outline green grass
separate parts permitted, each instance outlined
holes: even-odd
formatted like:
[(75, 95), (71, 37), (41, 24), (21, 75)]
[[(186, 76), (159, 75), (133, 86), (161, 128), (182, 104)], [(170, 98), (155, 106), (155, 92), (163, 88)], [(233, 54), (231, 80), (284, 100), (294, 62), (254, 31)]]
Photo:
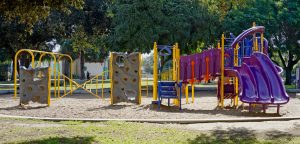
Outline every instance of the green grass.
[(275, 137), (271, 137), (259, 138), (250, 130), (243, 128), (239, 129), (219, 130), (217, 129), (211, 132), (202, 132), (184, 129), (182, 127), (174, 125), (171, 128), (170, 125), (139, 123), (119, 122), (115, 121), (88, 123), (90, 122), (72, 121), (54, 122), (34, 120), (28, 120), (14, 119), (0, 118), (0, 127), (1, 143), (44, 144), (57, 144), (61, 143), (68, 144), (80, 143), (81, 144), (102, 143), (109, 144), (122, 143), (127, 144), (136, 143), (140, 144), (147, 143), (175, 143), (204, 144), (216, 143), (217, 144), (232, 144), (236, 143), (249, 144), (265, 144), (298, 143), (300, 142), (300, 138), (287, 135), (278, 135)]
[(11, 81), (0, 81), (0, 84), (10, 84), (14, 82)]
[(288, 89), (295, 89), (296, 87), (296, 85), (285, 85), (285, 88)]

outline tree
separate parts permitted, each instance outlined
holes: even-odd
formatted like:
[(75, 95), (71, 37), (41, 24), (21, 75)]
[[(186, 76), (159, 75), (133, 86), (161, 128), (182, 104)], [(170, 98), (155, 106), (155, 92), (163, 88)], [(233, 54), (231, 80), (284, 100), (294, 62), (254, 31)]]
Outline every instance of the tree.
[[(72, 9), (72, 13), (68, 16), (64, 16), (64, 21), (65, 29), (67, 32), (68, 38), (62, 41), (68, 41), (68, 45), (63, 45), (62, 52), (66, 52), (68, 54), (76, 56), (80, 58), (80, 66), (81, 71), (80, 78), (83, 79), (85, 78), (84, 71), (84, 64), (85, 60), (95, 62), (102, 62), (108, 55), (109, 50), (108, 50), (105, 42), (106, 36), (109, 32), (108, 30), (111, 21), (109, 16), (107, 14), (107, 10), (110, 4), (110, 0), (85, 0), (85, 4), (82, 10)], [(67, 51), (63, 49), (68, 49)]]
[[(245, 26), (245, 24), (241, 25), (240, 23), (236, 23), (230, 19), (228, 18), (231, 13), (237, 14), (239, 12), (234, 10), (238, 9), (237, 8), (241, 9), (247, 6), (250, 1), (251, 0), (201, 0), (201, 5), (206, 8), (207, 8), (208, 14), (205, 15), (205, 29), (200, 33), (204, 36), (203, 37), (201, 42), (203, 43), (202, 49), (204, 47), (216, 47), (217, 42), (219, 42), (222, 33), (227, 32), (229, 31), (231, 32), (240, 32), (242, 31), (244, 27), (249, 25), (248, 22)], [(232, 29), (235, 31), (230, 31)]]
[[(8, 53), (1, 53), (1, 57), (5, 57), (13, 61), (15, 55), (18, 50), (26, 48), (29, 49), (36, 49), (49, 51), (53, 50), (45, 44), (48, 42), (52, 40), (56, 37), (56, 38), (59, 37), (56, 30), (57, 24), (53, 21), (49, 19), (49, 20), (35, 24), (33, 28), (32, 29), (32, 33), (27, 32), (25, 24), (20, 24), (16, 21), (8, 22), (2, 17), (0, 15), (0, 48), (7, 52)], [(27, 58), (22, 55), (21, 60), (22, 58), (21, 63), (28, 67), (30, 62), (25, 60)]]
[[(73, 7), (77, 8), (81, 8), (83, 4), (83, 0), (66, 0), (64, 1), (56, 0), (4, 0), (0, 2), (0, 31), (1, 37), (0, 44), (0, 48), (5, 50), (9, 56), (7, 56), (13, 60), (16, 52), (20, 49), (25, 48), (44, 50), (51, 51), (51, 48), (47, 47), (46, 43), (52, 40), (61, 36), (62, 35), (57, 35), (57, 29), (61, 26), (51, 19), (48, 18), (48, 17), (52, 11), (56, 11), (69, 12), (69, 8)], [(24, 59), (21, 59), (21, 62), (24, 63)], [(27, 62), (27, 67), (29, 64), (29, 59)], [(5, 53), (1, 53), (2, 55)], [(19, 66), (16, 67), (19, 68)]]
[[(253, 21), (260, 25), (264, 25), (266, 28), (266, 37), (269, 38), (270, 44), (269, 50), (273, 53), (272, 59), (281, 65), (284, 69), (286, 73), (286, 79), (285, 84), (291, 84), (291, 73), (294, 67), (300, 59), (300, 46), (298, 41), (300, 40), (300, 1), (298, 0), (284, 1), (286, 0), (257, 0), (248, 2), (249, 5), (245, 7), (237, 7), (230, 11), (226, 17), (224, 23), (225, 26), (228, 31), (236, 32), (240, 32), (244, 29), (246, 29)], [(278, 58), (273, 56), (278, 56)]]
[(6, 20), (10, 21), (15, 21), (19, 23), (26, 24), (31, 29), (35, 23), (36, 24), (39, 21), (47, 19), (51, 12), (56, 10), (65, 12), (66, 13), (70, 13), (69, 7), (74, 7), (79, 9), (83, 7), (84, 1), (82, 0), (30, 0), (2, 0), (0, 3), (0, 14), (6, 18)]
[(294, 67), (299, 61), (300, 59), (300, 46), (299, 42), (300, 38), (300, 2), (299, 0), (287, 1), (281, 0), (274, 3), (273, 7), (274, 17), (276, 22), (273, 29), (271, 37), (272, 39), (271, 43), (272, 49), (274, 49), (278, 54), (280, 59), (281, 65), (284, 69), (286, 73), (286, 79), (285, 83), (286, 85), (290, 85), (292, 81), (291, 80), (291, 74)]
[(153, 47), (153, 42), (157, 42), (160, 44), (171, 45), (178, 41), (183, 52), (189, 53), (191, 49), (198, 44), (202, 37), (202, 31), (204, 31), (206, 27), (203, 15), (207, 14), (206, 9), (201, 6), (198, 0), (159, 0), (155, 1), (141, 0), (127, 0), (129, 1), (116, 0), (112, 7), (111, 14), (113, 18), (111, 29), (111, 32), (108, 37), (108, 41), (111, 50), (115, 51), (134, 52), (150, 52)]

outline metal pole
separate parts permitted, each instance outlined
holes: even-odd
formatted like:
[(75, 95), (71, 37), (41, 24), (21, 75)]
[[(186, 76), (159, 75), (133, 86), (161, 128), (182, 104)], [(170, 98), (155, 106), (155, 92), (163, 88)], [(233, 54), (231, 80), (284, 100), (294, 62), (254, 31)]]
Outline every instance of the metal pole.
[(221, 55), (221, 77), (220, 90), (220, 94), (221, 106), (223, 109), (224, 105), (224, 57), (225, 45), (224, 47), (225, 43), (225, 36), (226, 35), (222, 34), (222, 40)]
[(261, 33), (261, 51), (263, 54), (264, 50), (264, 33)]
[(154, 57), (153, 68), (153, 100), (157, 100), (157, 89), (158, 79), (158, 75), (157, 60), (158, 56), (157, 55), (157, 44), (155, 41), (154, 46), (154, 51), (153, 49), (154, 53)]

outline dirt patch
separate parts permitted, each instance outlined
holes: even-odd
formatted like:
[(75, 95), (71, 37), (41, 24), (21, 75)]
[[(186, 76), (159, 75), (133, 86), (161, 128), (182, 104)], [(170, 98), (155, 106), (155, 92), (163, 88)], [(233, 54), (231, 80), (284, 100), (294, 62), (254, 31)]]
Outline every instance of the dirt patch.
[[(11, 95), (0, 95), (0, 114), (24, 116), (42, 117), (61, 118), (99, 118), (122, 119), (212, 119), (231, 118), (254, 117), (283, 117), (300, 116), (300, 99), (292, 96), (289, 103), (280, 107), (280, 116), (276, 115), (276, 107), (269, 107), (266, 115), (261, 112), (255, 112), (249, 113), (247, 109), (246, 103), (243, 108), (235, 109), (228, 109), (222, 110), (217, 108), (217, 100), (215, 91), (207, 92), (196, 92), (195, 102), (191, 104), (191, 97), (188, 102), (190, 103), (186, 104), (185, 96), (182, 100), (183, 105), (181, 111), (175, 106), (168, 107), (164, 106), (159, 111), (156, 106), (151, 105), (152, 97), (143, 97), (141, 106), (139, 105), (128, 103), (119, 103), (115, 105), (110, 105), (109, 95), (107, 92), (104, 99), (99, 99), (87, 94), (74, 94), (58, 100), (54, 98), (51, 101), (51, 106), (47, 107), (39, 104), (32, 104), (26, 109), (18, 107), (19, 100), (15, 101)], [(230, 100), (225, 103), (230, 105)], [(168, 101), (164, 101), (165, 105)], [(258, 105), (256, 109), (260, 109)], [(152, 94), (148, 95), (152, 96)]]

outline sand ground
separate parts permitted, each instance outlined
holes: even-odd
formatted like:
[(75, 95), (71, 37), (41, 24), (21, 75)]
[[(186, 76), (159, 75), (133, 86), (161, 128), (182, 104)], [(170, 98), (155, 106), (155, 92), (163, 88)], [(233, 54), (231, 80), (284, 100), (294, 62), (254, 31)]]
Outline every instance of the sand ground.
[[(247, 104), (237, 109), (218, 109), (217, 104), (216, 91), (201, 91), (196, 93), (195, 103), (191, 103), (191, 98), (189, 99), (189, 103), (186, 104), (186, 98), (181, 99), (183, 104), (181, 112), (176, 106), (167, 107), (163, 106), (159, 111), (156, 106), (151, 104), (152, 98), (151, 99), (152, 94), (149, 94), (149, 97), (142, 97), (142, 105), (138, 105), (130, 103), (119, 103), (114, 105), (110, 105), (109, 97), (109, 93), (106, 93), (104, 99), (100, 99), (88, 94), (74, 94), (61, 99), (57, 99), (53, 98), (51, 101), (51, 106), (49, 107), (34, 103), (32, 103), (25, 109), (18, 106), (20, 100), (13, 100), (12, 94), (6, 95), (0, 95), (0, 114), (10, 115), (42, 117), (65, 118), (101, 118), (124, 119), (208, 119), (231, 118), (256, 117), (283, 117), (300, 116), (300, 99), (295, 97), (295, 94), (290, 94), (290, 103), (281, 106), (280, 111), (280, 115), (276, 115), (276, 107), (272, 106), (269, 107), (266, 114), (262, 113), (260, 106), (256, 106), (256, 112), (248, 112)], [(225, 105), (229, 105), (231, 101), (226, 101)]]

